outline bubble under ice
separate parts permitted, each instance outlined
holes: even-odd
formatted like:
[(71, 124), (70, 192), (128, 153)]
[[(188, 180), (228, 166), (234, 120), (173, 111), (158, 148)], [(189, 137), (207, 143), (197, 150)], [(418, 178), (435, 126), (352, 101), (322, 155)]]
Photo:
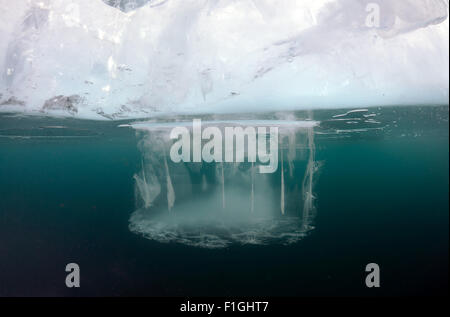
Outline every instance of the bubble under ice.
[[(156, 112), (222, 112), (278, 110), (324, 107), (364, 107), (374, 105), (411, 104), (448, 104), (448, 63), (449, 59), (448, 24), (448, 0), (406, 0), (402, 1), (376, 0), (380, 7), (380, 27), (374, 28), (365, 25), (369, 0), (257, 1), (194, 0), (138, 1), (136, 8), (126, 6), (130, 1), (120, 1), (122, 11), (99, 0), (69, 0), (14, 1), (0, 0), (0, 111), (38, 112), (43, 111), (51, 115), (61, 114), (83, 118), (103, 118), (115, 119), (146, 116)], [(56, 98), (77, 101), (43, 110), (43, 104)]]
[[(236, 244), (264, 245), (269, 244), (290, 244), (298, 241), (314, 228), (313, 224), (315, 213), (313, 189), (314, 175), (318, 165), (315, 161), (314, 132), (314, 121), (299, 121), (282, 124), (278, 121), (280, 137), (280, 158), (279, 165), (280, 173), (262, 174), (255, 172), (258, 163), (250, 163), (246, 160), (242, 163), (171, 163), (166, 154), (171, 143), (168, 139), (168, 130), (174, 125), (170, 124), (141, 123), (134, 125), (141, 139), (139, 145), (143, 158), (141, 170), (134, 176), (137, 210), (130, 216), (130, 230), (151, 240), (166, 243), (177, 243), (206, 248), (221, 248)], [(233, 121), (233, 123), (247, 126), (265, 121), (250, 121)], [(224, 127), (225, 122), (215, 121), (206, 123)], [(284, 169), (292, 171), (285, 174)]]

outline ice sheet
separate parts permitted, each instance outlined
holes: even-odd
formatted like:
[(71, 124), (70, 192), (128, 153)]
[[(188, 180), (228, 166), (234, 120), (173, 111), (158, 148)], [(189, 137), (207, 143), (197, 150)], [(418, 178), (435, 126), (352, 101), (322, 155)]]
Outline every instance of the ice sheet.
[[(169, 113), (262, 111), (327, 107), (362, 107), (399, 104), (448, 104), (448, 66), (449, 56), (448, 33), (448, 2), (443, 0), (365, 1), (348, 0), (280, 1), (259, 0), (255, 1), (196, 0), (140, 1), (135, 9), (121, 5), (122, 11), (99, 0), (70, 0), (14, 1), (0, 0), (0, 111), (38, 112), (87, 118), (119, 119), (148, 117), (155, 113)], [(368, 3), (377, 3), (380, 9), (380, 24), (376, 27), (366, 25)]]

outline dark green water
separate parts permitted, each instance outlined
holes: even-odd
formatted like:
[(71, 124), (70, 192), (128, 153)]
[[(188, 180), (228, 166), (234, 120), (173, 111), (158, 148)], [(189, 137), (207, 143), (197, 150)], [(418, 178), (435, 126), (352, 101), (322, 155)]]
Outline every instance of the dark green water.
[[(312, 117), (321, 123), (314, 130), (315, 158), (320, 165), (314, 187), (315, 205), (314, 229), (297, 242), (288, 244), (270, 243), (259, 245), (232, 243), (222, 248), (202, 248), (175, 242), (163, 243), (149, 239), (129, 230), (130, 217), (137, 207), (134, 175), (142, 169), (142, 154), (138, 145), (140, 138), (133, 129), (116, 127), (126, 122), (104, 122), (19, 116), (10, 114), (0, 114), (0, 296), (30, 295), (34, 296), (173, 295), (338, 295), (433, 295), (446, 294), (448, 289), (448, 244), (449, 140), (448, 107), (428, 107), (369, 108), (367, 112), (335, 117), (347, 110), (321, 110), (310, 113), (299, 112), (287, 114), (290, 118), (301, 119)], [(65, 265), (71, 262), (79, 263), (81, 270), (81, 288), (71, 289), (65, 287)], [(365, 265), (372, 262), (379, 264), (381, 271), (381, 288), (374, 289), (365, 287)], [(280, 118), (280, 114), (203, 116), (203, 119), (257, 118), (270, 119)], [(192, 186), (194, 207), (203, 205), (195, 186), (201, 186), (200, 181)], [(287, 191), (300, 182), (300, 177), (287, 178)], [(279, 184), (271, 182), (275, 198), (279, 194)], [(290, 212), (295, 212), (298, 205), (290, 203)], [(175, 192), (179, 192), (183, 184), (174, 184)], [(272, 177), (279, 179), (279, 169)], [(168, 119), (191, 119), (191, 116)]]

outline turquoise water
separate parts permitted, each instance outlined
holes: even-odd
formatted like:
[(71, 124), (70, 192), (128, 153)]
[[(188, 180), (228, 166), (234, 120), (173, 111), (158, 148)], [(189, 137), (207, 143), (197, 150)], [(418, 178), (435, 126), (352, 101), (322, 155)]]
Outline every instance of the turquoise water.
[[(448, 107), (410, 107), (369, 108), (365, 111), (323, 110), (304, 112), (195, 116), (204, 120), (299, 120), (314, 119), (320, 123), (314, 130), (314, 142), (308, 143), (307, 131), (296, 131), (295, 159), (288, 160), (292, 144), (287, 141), (282, 149), (284, 159), (274, 174), (254, 176), (254, 204), (251, 203), (251, 167), (248, 163), (225, 167), (225, 198), (223, 200), (219, 165), (204, 163), (200, 169), (188, 165), (185, 170), (169, 160), (168, 167), (176, 196), (171, 217), (168, 213), (167, 184), (162, 151), (152, 146), (142, 146), (142, 142), (148, 135), (129, 127), (117, 127), (131, 122), (90, 121), (0, 114), (0, 296), (31, 295), (95, 296), (108, 295), (364, 295), (387, 295), (446, 294), (448, 287), (448, 242), (449, 142)], [(150, 207), (145, 207), (136, 189), (136, 176), (150, 166), (155, 172), (162, 191)], [(312, 143), (314, 147), (314, 182), (311, 193), (315, 199), (306, 220), (302, 187), (310, 156)], [(68, 290), (65, 285), (65, 264), (77, 262), (81, 270), (81, 288)], [(365, 264), (377, 262), (381, 270), (381, 288), (371, 289), (365, 287)], [(191, 115), (151, 119), (160, 122), (193, 120)], [(281, 212), (281, 169), (284, 174), (284, 216)]]

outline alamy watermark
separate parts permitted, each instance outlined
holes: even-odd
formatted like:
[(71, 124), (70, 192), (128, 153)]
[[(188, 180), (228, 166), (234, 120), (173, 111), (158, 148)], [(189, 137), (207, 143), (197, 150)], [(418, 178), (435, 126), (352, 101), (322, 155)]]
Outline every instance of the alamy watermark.
[(72, 287), (79, 288), (80, 286), (80, 268), (78, 264), (76, 263), (70, 263), (66, 265), (65, 271), (69, 273), (66, 277), (65, 282), (66, 286), (69, 288), (74, 288)]
[(379, 288), (380, 286), (380, 268), (378, 264), (376, 263), (370, 263), (366, 265), (365, 271), (370, 273), (366, 276), (365, 283), (368, 288), (376, 287), (374, 288)]
[[(172, 161), (176, 163), (183, 162), (221, 162), (244, 162), (246, 155), (248, 162), (260, 162), (259, 169), (259, 173), (272, 173), (276, 171), (278, 167), (278, 127), (262, 127), (246, 126), (224, 127), (224, 134), (220, 128), (213, 126), (208, 126), (202, 130), (201, 119), (194, 119), (192, 127), (192, 141), (190, 130), (184, 126), (179, 126), (172, 129), (170, 133), (170, 138), (178, 140), (171, 146), (170, 153), (170, 157)], [(245, 139), (247, 139), (247, 149), (245, 146)], [(207, 141), (204, 145), (201, 141)]]
[(367, 13), (368, 13), (366, 17), (365, 22), (366, 27), (373, 28), (379, 28), (380, 26), (380, 7), (378, 3), (374, 3), (372, 2), (367, 4), (365, 9)]

